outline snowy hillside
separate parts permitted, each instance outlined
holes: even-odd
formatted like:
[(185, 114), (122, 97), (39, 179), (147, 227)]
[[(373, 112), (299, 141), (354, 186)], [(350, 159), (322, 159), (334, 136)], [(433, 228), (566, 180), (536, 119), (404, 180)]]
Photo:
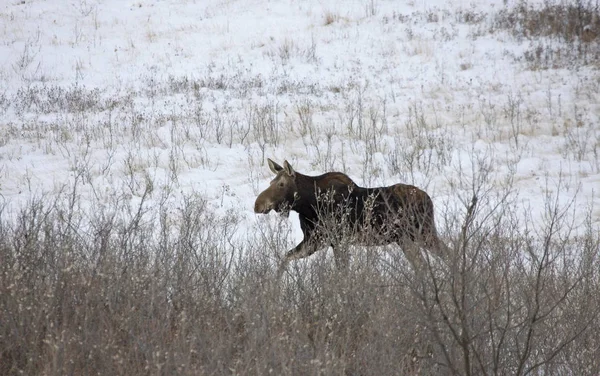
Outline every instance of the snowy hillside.
[[(160, 189), (199, 193), (216, 207), (233, 208), (253, 222), (252, 205), (255, 195), (269, 183), (265, 157), (292, 162), (298, 171), (314, 174), (332, 170), (343, 170), (361, 185), (379, 185), (405, 181), (427, 189), (438, 206), (457, 203), (455, 186), (467, 191), (485, 163), (486, 180), (500, 191), (508, 178), (520, 204), (536, 218), (543, 210), (542, 197), (555, 191), (563, 203), (577, 195), (577, 210), (593, 207), (594, 222), (600, 221), (600, 103), (600, 79), (596, 57), (590, 52), (587, 63), (556, 52), (546, 61), (544, 55), (560, 48), (583, 48), (555, 37), (528, 39), (524, 31), (503, 28), (503, 15), (515, 5), (501, 2), (385, 1), (324, 2), (318, 1), (77, 1), (66, 4), (46, 1), (12, 1), (2, 4), (0, 60), (0, 154), (2, 159), (0, 193), (13, 211), (34, 194), (56, 192), (80, 178), (79, 193), (83, 201), (128, 193), (138, 197), (147, 181), (152, 181), (156, 198)], [(597, 41), (582, 46), (598, 54)], [(541, 48), (540, 59), (530, 55)]]

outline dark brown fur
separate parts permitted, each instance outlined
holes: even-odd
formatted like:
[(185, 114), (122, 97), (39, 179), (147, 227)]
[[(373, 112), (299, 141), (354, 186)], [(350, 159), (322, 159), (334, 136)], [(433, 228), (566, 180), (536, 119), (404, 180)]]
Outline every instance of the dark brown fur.
[(306, 257), (317, 251), (320, 246), (333, 245), (336, 262), (341, 266), (346, 266), (348, 258), (344, 251), (335, 246), (344, 240), (348, 244), (379, 245), (398, 243), (402, 247), (412, 263), (418, 263), (420, 252), (414, 244), (421, 245), (438, 253), (445, 247), (438, 238), (434, 223), (434, 210), (432, 201), (427, 193), (412, 185), (398, 184), (386, 187), (370, 188), (359, 187), (345, 174), (338, 172), (331, 172), (316, 176), (308, 176), (296, 172), (286, 160), (283, 168), (269, 159), (269, 166), (276, 176), (271, 182), (270, 186), (257, 197), (254, 209), (256, 213), (267, 213), (272, 210), (285, 213), (290, 210), (298, 212), (301, 226), (304, 236), (303, 241), (286, 254), (285, 261)]

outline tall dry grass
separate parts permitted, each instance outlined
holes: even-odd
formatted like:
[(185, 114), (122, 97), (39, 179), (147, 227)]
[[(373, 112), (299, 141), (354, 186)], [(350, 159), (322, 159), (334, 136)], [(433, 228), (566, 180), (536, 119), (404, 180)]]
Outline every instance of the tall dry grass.
[(598, 269), (600, 238), (589, 220), (584, 235), (573, 235), (570, 206), (557, 205), (551, 196), (546, 200), (548, 215), (542, 225), (522, 218), (507, 197), (495, 197), (479, 192), (477, 207), (466, 199), (464, 210), (444, 212), (459, 224), (451, 239), (451, 251), (443, 261), (429, 256), (423, 270), (416, 273), (396, 245), (382, 250), (348, 246), (352, 258), (348, 271), (337, 270), (326, 252), (318, 252), (308, 261), (294, 262), (280, 280), (273, 254), (281, 254), (285, 236), (275, 227), (261, 229), (263, 234), (240, 233), (239, 220), (233, 213), (216, 214), (202, 197), (186, 196), (174, 212), (167, 202), (153, 206), (143, 199), (135, 208), (115, 202), (86, 216), (80, 215), (78, 198), (45, 196), (33, 199), (15, 217), (3, 210), (0, 225), (0, 374), (76, 374), (290, 374), (392, 375), (397, 374), (594, 374), (600, 372), (600, 275)]

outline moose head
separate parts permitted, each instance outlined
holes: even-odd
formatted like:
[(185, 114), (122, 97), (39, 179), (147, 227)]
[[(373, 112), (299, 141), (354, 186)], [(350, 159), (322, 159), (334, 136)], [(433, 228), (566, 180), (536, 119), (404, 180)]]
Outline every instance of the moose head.
[(256, 199), (254, 209), (255, 213), (261, 213), (266, 214), (272, 210), (287, 215), (292, 208), (298, 195), (298, 190), (296, 182), (296, 173), (287, 160), (283, 162), (283, 167), (268, 158), (268, 164), (270, 169), (276, 176), (270, 183), (269, 187), (261, 193)]

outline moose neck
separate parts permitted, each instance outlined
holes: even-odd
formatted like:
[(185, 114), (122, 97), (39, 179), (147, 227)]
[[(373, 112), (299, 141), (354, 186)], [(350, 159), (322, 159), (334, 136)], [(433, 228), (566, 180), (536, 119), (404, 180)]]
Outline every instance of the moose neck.
[(316, 209), (318, 205), (318, 196), (327, 193), (325, 192), (334, 193), (338, 199), (354, 195), (353, 191), (360, 190), (348, 176), (339, 172), (330, 172), (317, 176), (307, 176), (302, 174), (296, 173), (296, 181), (298, 196), (293, 209), (306, 218), (316, 218), (318, 215)]
[(296, 182), (298, 195), (298, 199), (294, 204), (293, 210), (297, 212), (302, 216), (309, 218), (315, 217), (316, 213), (315, 208), (317, 204), (317, 195), (320, 188), (319, 186), (317, 177), (308, 176), (296, 172)]

